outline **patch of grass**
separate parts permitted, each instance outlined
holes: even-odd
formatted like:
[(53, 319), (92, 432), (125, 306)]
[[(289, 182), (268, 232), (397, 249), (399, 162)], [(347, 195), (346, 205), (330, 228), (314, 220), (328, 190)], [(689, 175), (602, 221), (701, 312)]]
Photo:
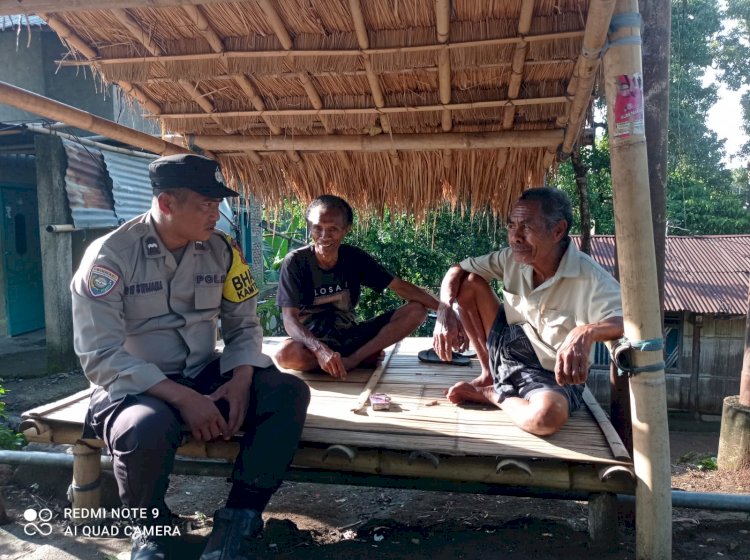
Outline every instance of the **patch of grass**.
[(699, 470), (713, 471), (718, 469), (717, 458), (712, 456), (710, 456), (702, 459), (696, 464), (696, 468)]
[(6, 394), (7, 390), (0, 386), (0, 449), (6, 449), (15, 450), (20, 449), (25, 446), (27, 442), (22, 434), (16, 432), (3, 422), (6, 418), (4, 396)]

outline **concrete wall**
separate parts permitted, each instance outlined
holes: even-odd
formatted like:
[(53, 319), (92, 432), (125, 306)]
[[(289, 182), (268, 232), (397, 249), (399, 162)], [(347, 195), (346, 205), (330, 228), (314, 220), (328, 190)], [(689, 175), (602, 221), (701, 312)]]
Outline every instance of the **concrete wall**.
[[(14, 30), (0, 31), (0, 51), (3, 55), (3, 62), (0, 66), (0, 81), (4, 81), (94, 114), (151, 134), (159, 135), (159, 125), (140, 116), (143, 112), (137, 104), (133, 105), (123, 100), (120, 88), (104, 84), (86, 67), (59, 67), (57, 61), (63, 59), (67, 50), (62, 44), (55, 33), (47, 28), (32, 28), (30, 41), (25, 29), (18, 38)], [(41, 117), (4, 105), (0, 105), (0, 122), (39, 121)], [(89, 131), (78, 131), (79, 134), (90, 135)]]

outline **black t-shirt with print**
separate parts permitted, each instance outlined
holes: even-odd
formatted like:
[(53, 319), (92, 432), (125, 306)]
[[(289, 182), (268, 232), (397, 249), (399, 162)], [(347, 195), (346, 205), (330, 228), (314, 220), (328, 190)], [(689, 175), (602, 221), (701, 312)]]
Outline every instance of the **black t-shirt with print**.
[(300, 321), (317, 335), (334, 330), (342, 330), (355, 325), (355, 309), (361, 293), (361, 286), (367, 286), (379, 292), (385, 289), (393, 279), (393, 275), (366, 252), (354, 246), (342, 244), (339, 249), (338, 261), (333, 268), (326, 270), (320, 267), (315, 256), (313, 246), (308, 246), (295, 250), (286, 256), (282, 265), (277, 294), (277, 304), (281, 307), (295, 307), (300, 309)]

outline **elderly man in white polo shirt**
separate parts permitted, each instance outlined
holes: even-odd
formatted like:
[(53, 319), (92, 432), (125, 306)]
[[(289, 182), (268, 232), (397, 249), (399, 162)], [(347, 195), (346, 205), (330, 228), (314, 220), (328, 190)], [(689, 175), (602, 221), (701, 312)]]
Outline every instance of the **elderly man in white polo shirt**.
[[(512, 209), (508, 225), (509, 247), (480, 257), (469, 258), (450, 268), (442, 281), (438, 314), (434, 335), (434, 348), (441, 360), (451, 360), (452, 350), (464, 350), (470, 342), (476, 349), (482, 368), (482, 375), (470, 382), (460, 381), (445, 392), (452, 403), (471, 402), (493, 404), (506, 411), (514, 423), (528, 432), (543, 436), (557, 432), (581, 403), (584, 385), (588, 375), (592, 345), (596, 342), (616, 339), (624, 335), (619, 285), (613, 277), (588, 256), (578, 251), (569, 236), (572, 214), (570, 201), (562, 190), (544, 187), (526, 190)], [(493, 279), (502, 280), (503, 304), (488, 284)]]

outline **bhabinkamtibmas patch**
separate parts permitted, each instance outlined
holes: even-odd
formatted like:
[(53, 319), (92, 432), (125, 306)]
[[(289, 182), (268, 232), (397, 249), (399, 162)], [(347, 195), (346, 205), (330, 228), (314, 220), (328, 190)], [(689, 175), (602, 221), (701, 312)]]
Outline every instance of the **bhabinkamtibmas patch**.
[(88, 279), (88, 289), (91, 296), (96, 298), (101, 297), (109, 293), (117, 284), (119, 277), (116, 273), (109, 269), (100, 265), (96, 265), (91, 268)]
[(231, 249), (232, 257), (232, 263), (223, 286), (223, 297), (228, 300), (237, 303), (245, 301), (257, 295), (259, 291), (250, 269), (243, 256), (241, 251), (237, 245), (229, 236), (226, 236)]

